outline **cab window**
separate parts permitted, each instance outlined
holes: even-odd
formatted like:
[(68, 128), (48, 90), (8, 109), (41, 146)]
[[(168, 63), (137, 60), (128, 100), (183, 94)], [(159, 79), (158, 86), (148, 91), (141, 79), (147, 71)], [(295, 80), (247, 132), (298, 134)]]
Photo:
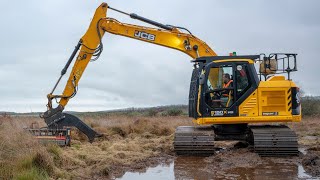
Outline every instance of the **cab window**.
[(207, 104), (208, 105), (212, 108), (229, 107), (233, 104), (234, 98), (233, 99), (234, 94), (233, 90), (234, 86), (233, 77), (234, 76), (233, 71), (233, 67), (230, 65), (224, 65), (222, 66), (210, 68), (210, 70), (206, 84), (206, 93), (205, 100)]
[(244, 94), (250, 86), (249, 77), (248, 78), (249, 74), (246, 72), (248, 72), (248, 68), (246, 64), (242, 64), (240, 65), (236, 65), (236, 70), (235, 74), (236, 82), (236, 93), (238, 98)]

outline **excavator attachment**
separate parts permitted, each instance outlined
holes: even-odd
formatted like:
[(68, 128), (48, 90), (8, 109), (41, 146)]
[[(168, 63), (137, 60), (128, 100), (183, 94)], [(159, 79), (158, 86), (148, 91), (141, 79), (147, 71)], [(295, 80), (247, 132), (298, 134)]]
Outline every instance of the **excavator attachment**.
[(89, 141), (89, 142), (93, 142), (94, 138), (97, 137), (102, 136), (99, 134), (90, 127), (87, 125), (85, 123), (75, 116), (70, 114), (64, 113), (62, 113), (62, 115), (60, 119), (49, 126), (47, 127), (50, 129), (54, 129), (58, 128), (59, 129), (65, 127), (65, 126), (70, 127), (75, 127), (78, 129), (88, 137)]
[(42, 115), (47, 125), (49, 130), (51, 129), (53, 130), (58, 129), (62, 129), (65, 127), (75, 127), (78, 129), (88, 137), (89, 142), (93, 142), (93, 141), (95, 137), (99, 137), (102, 135), (98, 133), (97, 132), (87, 125), (85, 123), (75, 116), (67, 113), (63, 113), (62, 111), (57, 110), (58, 108), (57, 109), (53, 109), (54, 112), (50, 111), (49, 113), (48, 111)]
[(56, 129), (40, 128), (41, 129), (38, 128), (34, 129), (25, 129), (28, 131), (41, 143), (43, 144), (47, 144), (51, 143), (56, 144), (59, 146), (70, 146), (71, 142), (71, 130), (70, 128), (62, 129)]

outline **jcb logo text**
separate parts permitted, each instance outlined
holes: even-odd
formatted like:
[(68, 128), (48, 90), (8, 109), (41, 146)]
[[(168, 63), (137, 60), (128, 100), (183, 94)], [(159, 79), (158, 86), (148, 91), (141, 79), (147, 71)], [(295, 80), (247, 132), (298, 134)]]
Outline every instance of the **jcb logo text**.
[(152, 41), (154, 41), (156, 36), (155, 35), (144, 32), (139, 31), (135, 31), (135, 32), (134, 36), (140, 38)]

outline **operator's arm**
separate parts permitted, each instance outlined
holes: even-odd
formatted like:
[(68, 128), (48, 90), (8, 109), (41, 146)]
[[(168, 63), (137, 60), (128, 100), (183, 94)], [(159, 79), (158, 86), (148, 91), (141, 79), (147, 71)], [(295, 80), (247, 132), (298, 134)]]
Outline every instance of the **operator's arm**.
[[(193, 58), (204, 56), (215, 56), (216, 54), (206, 43), (189, 33), (185, 33), (180, 31), (175, 27), (164, 25), (141, 17), (134, 14), (130, 14), (131, 17), (142, 20), (143, 21), (155, 25), (161, 24), (159, 26), (166, 29), (159, 29), (134, 25), (121, 23), (113, 18), (106, 18), (106, 13), (109, 6), (105, 3), (104, 3), (98, 7), (95, 13), (91, 23), (85, 35), (81, 39), (78, 45), (61, 73), (61, 77), (65, 73), (72, 60), (79, 48), (80, 50), (62, 95), (54, 95), (52, 94), (61, 78), (60, 77), (55, 87), (48, 96), (48, 110), (52, 109), (51, 99), (60, 98), (59, 105), (57, 110), (62, 111), (70, 98), (74, 96), (76, 92), (78, 83), (87, 65), (93, 56), (99, 56), (102, 51), (103, 46), (101, 40), (102, 37), (105, 31), (114, 34), (132, 38), (143, 41), (163, 46), (181, 51), (187, 54)], [(54, 113), (54, 111), (50, 111), (46, 114), (50, 117), (49, 112)]]

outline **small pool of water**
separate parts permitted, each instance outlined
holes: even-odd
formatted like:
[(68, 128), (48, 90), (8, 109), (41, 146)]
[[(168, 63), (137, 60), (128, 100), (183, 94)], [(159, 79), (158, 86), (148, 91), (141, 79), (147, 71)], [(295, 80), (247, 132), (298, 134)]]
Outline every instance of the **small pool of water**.
[(149, 168), (146, 170), (147, 171), (142, 173), (136, 172), (129, 172), (125, 173), (121, 178), (118, 179), (125, 180), (130, 180), (134, 179), (145, 180), (162, 180), (175, 179), (174, 170), (174, 164), (173, 162), (168, 165), (163, 164), (155, 167)]

